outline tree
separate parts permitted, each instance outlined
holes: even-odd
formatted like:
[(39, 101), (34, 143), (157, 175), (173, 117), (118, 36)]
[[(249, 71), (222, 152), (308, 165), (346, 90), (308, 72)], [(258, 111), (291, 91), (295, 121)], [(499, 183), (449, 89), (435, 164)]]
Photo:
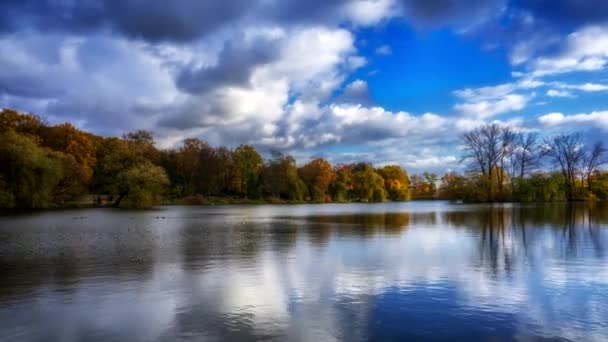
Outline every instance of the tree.
[(354, 198), (353, 191), (354, 187), (353, 180), (353, 165), (343, 164), (335, 167), (334, 169), (335, 177), (334, 182), (331, 183), (329, 190), (331, 194), (334, 201), (339, 202), (346, 202), (351, 200)]
[(294, 158), (290, 156), (285, 156), (275, 152), (274, 157), (265, 164), (260, 173), (261, 188), (264, 193), (273, 197), (299, 201), (305, 200), (308, 194), (306, 184), (302, 181), (298, 175), (296, 163)]
[(11, 130), (0, 133), (0, 184), (3, 188), (0, 192), (0, 207), (7, 208), (40, 208), (49, 206), (52, 202), (52, 191), (59, 183), (62, 178), (62, 167), (60, 161), (49, 157), (46, 150), (37, 145), (33, 138), (25, 135), (20, 135)]
[(518, 177), (523, 178), (537, 167), (542, 155), (539, 144), (538, 134), (534, 132), (530, 133), (519, 133), (516, 140), (517, 144), (515, 152), (515, 171), (512, 175), (512, 178)]
[(57, 151), (48, 151), (47, 154), (50, 158), (57, 162), (61, 165), (62, 172), (62, 176), (58, 184), (53, 189), (51, 193), (54, 205), (63, 205), (71, 201), (76, 199), (83, 194), (87, 193), (87, 182), (90, 176), (86, 174), (84, 169), (76, 160), (73, 155), (68, 154)]
[(119, 197), (113, 205), (119, 207), (124, 199), (128, 207), (148, 207), (158, 202), (159, 197), (164, 191), (169, 182), (169, 180), (165, 172), (161, 167), (154, 165), (149, 161), (136, 164), (120, 172), (117, 176), (117, 182), (116, 186), (119, 193)]
[(179, 177), (183, 187), (181, 195), (186, 196), (193, 195), (198, 192), (202, 193), (199, 184), (200, 183), (199, 179), (201, 175), (201, 154), (203, 149), (210, 148), (208, 145), (199, 139), (184, 139), (182, 146), (175, 152), (175, 163), (176, 173)]
[(263, 159), (254, 147), (250, 145), (239, 145), (232, 154), (237, 176), (237, 193), (238, 193), (247, 197), (256, 197), (257, 191), (258, 173), (263, 164)]
[(411, 194), (413, 198), (418, 199), (427, 199), (436, 197), (437, 181), (437, 175), (432, 173), (426, 172), (421, 175), (413, 175), (410, 179)]
[(353, 186), (353, 191), (357, 199), (362, 202), (380, 202), (385, 200), (387, 196), (384, 186), (384, 180), (374, 169), (370, 164), (364, 163), (359, 163), (354, 166), (352, 170)]
[(545, 141), (545, 153), (552, 161), (555, 166), (559, 167), (564, 178), (566, 190), (566, 196), (568, 200), (573, 200), (577, 197), (576, 190), (576, 182), (577, 176), (582, 172), (580, 167), (585, 158), (585, 150), (584, 152), (581, 136), (577, 133), (571, 134), (561, 134)]
[(134, 149), (145, 158), (151, 161), (156, 164), (159, 164), (160, 155), (158, 151), (155, 146), (155, 142), (152, 133), (148, 131), (144, 130), (137, 130), (123, 134), (123, 140), (127, 142), (130, 147)]
[(31, 139), (36, 143), (40, 143), (40, 130), (44, 127), (45, 123), (39, 116), (29, 113), (23, 113), (10, 109), (2, 109), (0, 112), (0, 132), (4, 132), (11, 130), (19, 134), (28, 136)]
[(299, 175), (306, 185), (309, 193), (312, 198), (312, 200), (320, 202), (326, 202), (330, 201), (331, 197), (329, 194), (329, 189), (330, 185), (335, 179), (336, 175), (330, 163), (321, 158), (317, 158), (306, 164), (297, 171)]
[(592, 176), (594, 172), (598, 171), (598, 168), (607, 163), (608, 163), (608, 158), (606, 158), (606, 152), (608, 151), (603, 144), (603, 142), (596, 142), (591, 149), (587, 150), (584, 155), (582, 163), (583, 176), (587, 183), (587, 188), (590, 192), (592, 188)]
[(566, 199), (563, 176), (561, 173), (539, 173), (541, 172), (532, 174), (529, 178), (518, 178), (516, 181), (516, 195), (519, 201), (526, 202), (539, 202), (562, 201)]
[[(461, 161), (469, 162), (471, 167), (470, 171), (479, 172), (487, 179), (485, 188), (487, 193), (487, 198), (491, 201), (495, 200), (495, 184), (497, 184), (499, 192), (503, 193), (503, 186), (505, 182), (503, 175), (505, 166), (512, 153), (516, 139), (513, 131), (507, 127), (502, 127), (495, 123), (483, 126), (466, 133), (460, 137), (464, 146)], [(500, 168), (500, 172), (495, 171)]]
[(72, 156), (78, 165), (82, 170), (77, 174), (82, 175), (85, 185), (92, 177), (93, 167), (96, 161), (96, 155), (94, 143), (89, 134), (79, 130), (69, 123), (65, 123), (59, 125), (43, 128), (41, 133), (44, 145), (49, 147), (55, 151), (59, 151)]
[(402, 169), (399, 165), (389, 165), (378, 169), (378, 173), (381, 175), (384, 180), (384, 186), (388, 195), (388, 199), (395, 201), (402, 201), (410, 199), (410, 184), (408, 175), (406, 171)]
[(92, 188), (94, 192), (101, 194), (117, 195), (119, 192), (117, 185), (118, 181), (117, 178), (119, 174), (139, 163), (146, 160), (134, 150), (130, 148), (129, 144), (121, 139), (112, 137), (110, 138), (103, 138), (96, 141), (96, 162), (93, 172), (93, 181)]
[(602, 171), (597, 171), (591, 176), (593, 181), (592, 183), (591, 190), (594, 195), (597, 199), (604, 200), (608, 200), (608, 172)]

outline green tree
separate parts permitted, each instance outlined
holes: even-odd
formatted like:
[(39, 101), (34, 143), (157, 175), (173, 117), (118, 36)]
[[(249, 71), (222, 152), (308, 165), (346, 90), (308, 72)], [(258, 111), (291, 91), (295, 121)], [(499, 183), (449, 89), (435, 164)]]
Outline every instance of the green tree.
[(339, 202), (346, 202), (352, 200), (354, 195), (353, 192), (354, 185), (353, 184), (353, 175), (352, 171), (353, 165), (339, 165), (334, 168), (335, 177), (329, 188), (331, 194), (334, 201)]
[(263, 159), (254, 147), (250, 145), (239, 145), (232, 154), (233, 159), (236, 172), (236, 191), (237, 193), (246, 197), (253, 198), (257, 197), (257, 193), (258, 173), (263, 164)]
[(3, 188), (0, 192), (0, 207), (9, 208), (40, 208), (50, 206), (52, 202), (52, 192), (62, 179), (62, 165), (58, 160), (49, 157), (47, 151), (36, 144), (34, 140), (30, 137), (18, 134), (11, 130), (0, 133), (0, 184)]
[(119, 193), (119, 197), (113, 206), (119, 206), (124, 203), (129, 207), (148, 207), (158, 203), (160, 195), (164, 192), (169, 182), (169, 180), (164, 170), (160, 167), (153, 164), (149, 161), (144, 161), (124, 170), (117, 175), (117, 182), (116, 186)]
[(298, 175), (298, 171), (294, 157), (275, 154), (274, 158), (268, 161), (261, 171), (260, 178), (262, 190), (264, 194), (279, 198), (300, 201), (305, 200), (308, 194), (306, 184), (302, 181)]
[(364, 163), (359, 163), (353, 167), (353, 191), (359, 201), (366, 202), (380, 202), (385, 200), (387, 196), (384, 186), (384, 180), (381, 175), (378, 174), (370, 164)]

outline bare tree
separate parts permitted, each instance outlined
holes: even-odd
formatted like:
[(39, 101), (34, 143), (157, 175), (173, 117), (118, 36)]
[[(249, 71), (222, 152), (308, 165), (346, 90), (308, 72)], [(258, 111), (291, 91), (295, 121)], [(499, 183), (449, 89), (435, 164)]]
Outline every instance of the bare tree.
[[(516, 135), (514, 131), (506, 126), (502, 128), (497, 124), (488, 124), (461, 135), (461, 139), (464, 145), (463, 153), (461, 161), (468, 161), (471, 165), (472, 171), (480, 172), (488, 179), (487, 192), (488, 200), (494, 200), (493, 186), (497, 181), (501, 192), (503, 188), (504, 179), (503, 174), (505, 166), (513, 152), (516, 139)], [(494, 179), (495, 175), (497, 179)]]
[(596, 142), (591, 149), (586, 152), (583, 158), (583, 162), (582, 168), (583, 172), (583, 176), (587, 183), (588, 190), (592, 190), (591, 189), (592, 174), (596, 171), (603, 165), (608, 163), (608, 159), (606, 155), (608, 149), (604, 146), (603, 142)]
[(577, 132), (572, 134), (561, 134), (545, 141), (545, 154), (551, 159), (555, 166), (559, 167), (565, 179), (566, 184), (566, 195), (568, 200), (573, 200), (575, 197), (575, 188), (577, 176), (581, 173), (581, 166), (585, 158), (585, 153), (581, 137)]
[(517, 139), (517, 146), (514, 159), (516, 164), (518, 176), (522, 178), (538, 167), (539, 162), (542, 157), (542, 151), (541, 151), (538, 137), (538, 133), (532, 132), (530, 133), (519, 133)]
[(514, 159), (514, 152), (517, 146), (517, 139), (518, 135), (512, 128), (508, 127), (504, 127), (501, 131), (501, 147), (499, 156), (500, 172), (497, 173), (500, 194), (504, 193), (504, 189), (503, 189), (505, 181), (504, 179), (505, 171), (507, 171), (507, 167), (512, 164), (512, 160)]

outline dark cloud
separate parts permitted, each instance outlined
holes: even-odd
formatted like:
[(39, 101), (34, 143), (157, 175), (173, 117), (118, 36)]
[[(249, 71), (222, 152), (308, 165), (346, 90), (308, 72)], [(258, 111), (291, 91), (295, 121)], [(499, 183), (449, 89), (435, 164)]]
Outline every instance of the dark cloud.
[(252, 22), (291, 24), (318, 22), (335, 22), (342, 19), (339, 10), (350, 0), (321, 0), (307, 1), (291, 0), (271, 1), (249, 0), (230, 0), (226, 1), (210, 0), (101, 0), (97, 1), (91, 0), (65, 1), (55, 0), (3, 0), (0, 4), (0, 32), (15, 32), (26, 29), (34, 29), (46, 32), (50, 31), (80, 34), (103, 30), (108, 30), (123, 36), (154, 42), (159, 41), (190, 41), (205, 36), (230, 25), (238, 25), (239, 20), (248, 20)]
[(549, 23), (562, 26), (566, 24), (577, 26), (593, 23), (608, 21), (608, 1), (600, 0), (524, 0), (516, 0), (511, 3), (513, 7), (528, 11), (537, 19), (545, 20)]
[(241, 39), (226, 42), (218, 57), (217, 64), (209, 67), (196, 67), (184, 68), (179, 74), (176, 80), (176, 84), (182, 90), (194, 94), (200, 94), (217, 87), (229, 85), (242, 85), (248, 82), (255, 67), (272, 61), (278, 57), (278, 41), (264, 38), (256, 39), (252, 42), (245, 42)]
[(465, 27), (474, 26), (499, 15), (504, 7), (505, 0), (405, 0), (399, 0), (404, 14), (410, 21), (416, 25), (426, 27), (435, 27), (450, 26)]
[(343, 103), (358, 104), (365, 106), (369, 106), (373, 104), (367, 83), (361, 80), (355, 80), (344, 87), (341, 95), (337, 97), (335, 102), (339, 103)]
[(218, 1), (214, 0), (175, 0), (171, 1), (155, 0), (116, 0), (94, 1), (89, 0), (75, 1), (43, 0), (4, 0), (0, 5), (0, 30), (12, 32), (32, 28), (42, 31), (53, 31), (73, 33), (84, 33), (96, 30), (111, 30), (132, 38), (140, 38), (150, 41), (170, 40), (175, 41), (187, 41), (203, 36), (244, 15), (252, 3), (247, 0)]
[(349, 3), (352, 0), (311, 0), (307, 1), (295, 0), (284, 0), (275, 2), (268, 2), (260, 8), (262, 13), (266, 13), (273, 20), (285, 23), (317, 22), (327, 20), (335, 20), (339, 15), (338, 10), (343, 6)]

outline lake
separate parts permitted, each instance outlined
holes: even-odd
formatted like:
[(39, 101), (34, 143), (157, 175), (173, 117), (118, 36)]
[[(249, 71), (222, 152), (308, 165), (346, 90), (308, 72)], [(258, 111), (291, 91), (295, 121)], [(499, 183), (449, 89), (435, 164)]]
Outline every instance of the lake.
[(142, 211), (103, 209), (52, 211), (0, 217), (0, 341), (168, 341), (177, 340), (232, 341), (262, 340), (295, 341), (394, 341), (411, 339), (608, 341), (608, 206), (577, 204), (517, 205), (467, 205), (436, 202), (357, 204), (166, 207)]

